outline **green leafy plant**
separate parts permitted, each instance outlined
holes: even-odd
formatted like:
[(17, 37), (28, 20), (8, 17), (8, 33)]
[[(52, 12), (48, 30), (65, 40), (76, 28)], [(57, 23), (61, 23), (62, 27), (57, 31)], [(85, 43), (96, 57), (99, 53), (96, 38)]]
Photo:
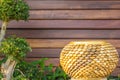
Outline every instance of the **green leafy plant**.
[(106, 79), (111, 80), (120, 80), (120, 77), (118, 76), (119, 77), (115, 76), (110, 76)]
[[(21, 62), (16, 65), (14, 73), (12, 78), (10, 79), (13, 80), (69, 80), (69, 78), (61, 68), (62, 67), (55, 67), (51, 64), (50, 63), (47, 67), (45, 64), (45, 61), (49, 59), (46, 58), (45, 58), (31, 62), (28, 63), (28, 62), (22, 60)], [(5, 59), (1, 60), (1, 64), (0, 62), (1, 65), (6, 60), (8, 59), (3, 58)], [(1, 80), (1, 76), (0, 78)]]
[[(13, 76), (11, 80), (68, 80), (71, 78), (66, 74), (65, 73), (61, 68), (62, 67), (57, 66), (59, 67), (55, 67), (51, 64), (47, 66), (45, 66), (45, 62), (47, 59), (48, 58), (45, 58), (31, 62), (28, 63), (28, 62), (22, 60), (21, 62), (16, 65), (15, 70)], [(118, 76), (119, 77), (115, 76), (110, 76), (109, 75), (108, 80), (120, 80), (120, 77)], [(1, 65), (4, 61), (5, 62), (6, 59), (4, 59), (0, 61), (0, 63)], [(1, 76), (0, 78), (1, 80), (2, 75), (0, 75)]]
[[(1, 52), (3, 52), (8, 58), (5, 63), (2, 63), (1, 67), (1, 71), (4, 76), (4, 78), (2, 79), (9, 80), (10, 80), (12, 73), (13, 75), (14, 68), (16, 64), (16, 60), (20, 60), (21, 58), (25, 56), (25, 54), (21, 52), (27, 52), (26, 50), (22, 49), (22, 45), (21, 45), (16, 46), (22, 50), (22, 51), (16, 49), (18, 48), (15, 48), (15, 45), (10, 43), (12, 41), (12, 38), (10, 42), (9, 40), (10, 45), (9, 43), (9, 46), (5, 45), (5, 43), (2, 43), (1, 45), (1, 41), (4, 39), (6, 31), (7, 26), (10, 21), (13, 20), (19, 21), (20, 20), (26, 20), (24, 21), (28, 20), (29, 14), (29, 7), (25, 1), (21, 0), (0, 0), (0, 20), (2, 20), (2, 23), (0, 35), (0, 46), (1, 46), (2, 44), (3, 48), (1, 48)], [(20, 38), (21, 42), (22, 43), (24, 42), (24, 39), (23, 42)], [(8, 47), (11, 46), (13, 47)], [(17, 53), (20, 52), (19, 54)], [(6, 43), (7, 45), (7, 42)], [(26, 45), (25, 46), (26, 48)], [(8, 49), (5, 49), (6, 48)], [(19, 52), (16, 52), (17, 51)]]
[(0, 0), (0, 19), (3, 21), (10, 22), (8, 21), (15, 20), (27, 20), (29, 16), (29, 6), (22, 0)]
[[(23, 78), (27, 80), (68, 80), (68, 77), (60, 67), (56, 67), (56, 69), (55, 67), (51, 64), (47, 66), (45, 66), (45, 61), (48, 59), (46, 58), (42, 58), (44, 59), (37, 60), (30, 63), (24, 61), (17, 65), (16, 68), (17, 72), (16, 70), (14, 74), (14, 79), (12, 80), (16, 80), (17, 77), (17, 80), (21, 80), (21, 78)], [(23, 76), (19, 78), (18, 77), (18, 76)], [(53, 70), (54, 68), (55, 68), (55, 70)]]
[(18, 20), (16, 21), (22, 20), (26, 20), (24, 21), (28, 20), (29, 14), (29, 7), (26, 2), (25, 2), (22, 0), (0, 0), (0, 20), (2, 20), (3, 24), (2, 23), (0, 38), (0, 43), (2, 41), (5, 35), (7, 24), (8, 26), (8, 22), (10, 22), (12, 20)]
[(22, 38), (16, 37), (12, 36), (14, 37), (9, 37), (5, 39), (1, 42), (0, 51), (2, 53), (7, 57), (10, 59), (12, 59), (16, 61), (20, 61), (21, 60), (25, 57), (27, 52), (31, 51), (31, 49), (29, 45), (26, 40)]
[(5, 39), (1, 42), (0, 51), (2, 53), (7, 57), (7, 59), (5, 63), (2, 63), (2, 67), (1, 68), (5, 70), (0, 71), (5, 74), (6, 74), (5, 77), (6, 80), (10, 80), (14, 71), (14, 69), (17, 63), (21, 61), (25, 57), (27, 52), (31, 51), (31, 49), (29, 45), (25, 39), (16, 37), (9, 37)]
[[(31, 62), (29, 63), (24, 61), (24, 57), (25, 57), (27, 52), (31, 51), (31, 49), (29, 45), (25, 39), (13, 36), (12, 36), (10, 37), (9, 37), (5, 39), (1, 42), (0, 51), (1, 52), (5, 55), (6, 59), (5, 57), (4, 59), (0, 61), (0, 64), (7, 63), (7, 65), (11, 66), (11, 65), (13, 66), (10, 71), (9, 78), (11, 79), (5, 79), (8, 80), (68, 80), (68, 77), (60, 67), (56, 67), (56, 68), (51, 64), (47, 66), (45, 64), (45, 60), (46, 62), (47, 58), (45, 58)], [(4, 76), (1, 73), (0, 75), (0, 79), (3, 79)], [(14, 65), (12, 64), (13, 62), (14, 64)]]

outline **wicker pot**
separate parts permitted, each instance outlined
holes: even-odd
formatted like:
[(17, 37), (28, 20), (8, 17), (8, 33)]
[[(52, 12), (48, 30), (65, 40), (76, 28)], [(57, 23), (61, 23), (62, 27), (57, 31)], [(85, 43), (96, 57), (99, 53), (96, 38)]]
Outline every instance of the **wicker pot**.
[(73, 78), (73, 79), (70, 80), (94, 80), (92, 79), (104, 80), (105, 76), (106, 77), (115, 69), (118, 62), (118, 54), (115, 48), (111, 44), (104, 41), (74, 41), (76, 42), (71, 42), (67, 45), (64, 48), (61, 53), (60, 58), (60, 63), (63, 69), (67, 74)]

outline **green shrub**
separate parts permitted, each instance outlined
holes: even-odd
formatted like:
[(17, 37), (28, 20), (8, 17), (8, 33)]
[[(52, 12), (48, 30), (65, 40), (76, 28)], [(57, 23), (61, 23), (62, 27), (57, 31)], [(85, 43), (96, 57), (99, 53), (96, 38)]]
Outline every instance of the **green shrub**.
[(0, 20), (8, 22), (8, 21), (13, 20), (27, 20), (29, 16), (29, 6), (26, 4), (28, 3), (26, 3), (22, 0), (0, 0)]
[[(15, 68), (14, 74), (13, 75), (12, 80), (69, 80), (69, 78), (61, 68), (62, 67), (55, 67), (51, 64), (47, 66), (45, 66), (45, 60), (47, 60), (47, 58), (42, 58), (44, 59), (37, 60), (29, 63), (24, 61), (21, 61), (20, 64), (19, 62)], [(0, 61), (0, 65), (1, 64), (7, 60), (7, 58), (4, 58), (4, 59)], [(0, 74), (0, 79), (2, 78), (2, 74)]]
[[(62, 67), (55, 67), (51, 64), (47, 66), (45, 66), (45, 60), (47, 60), (47, 58), (42, 58), (44, 59), (37, 60), (29, 63), (24, 61), (23, 61), (17, 64), (17, 66), (16, 66), (12, 80), (69, 80), (70, 78), (70, 76), (69, 78), (67, 74), (65, 74), (65, 72), (60, 68)], [(115, 76), (110, 76), (109, 75), (108, 80), (120, 80), (120, 77), (118, 76), (119, 77)], [(5, 62), (6, 59), (4, 57), (4, 59), (0, 61), (0, 65), (1, 64), (4, 62)], [(2, 78), (2, 74), (0, 74), (0, 79)], [(56, 70), (53, 70), (54, 69)]]
[(2, 53), (7, 57), (18, 61), (23, 59), (26, 55), (27, 52), (31, 51), (31, 49), (29, 45), (25, 39), (23, 38), (19, 38), (14, 36), (10, 36), (12, 37), (9, 37), (5, 39), (1, 42), (0, 51)]
[[(48, 59), (44, 58), (36, 61), (34, 61), (30, 63), (26, 62), (22, 62), (16, 66), (15, 73), (14, 71), (14, 76), (13, 80), (22, 80), (22, 78), (26, 80), (68, 80), (69, 77), (65, 74), (65, 73), (60, 67), (56, 67), (56, 68), (51, 64), (47, 66), (45, 66), (45, 60), (46, 60)], [(55, 68), (54, 72), (53, 69), (54, 68)]]

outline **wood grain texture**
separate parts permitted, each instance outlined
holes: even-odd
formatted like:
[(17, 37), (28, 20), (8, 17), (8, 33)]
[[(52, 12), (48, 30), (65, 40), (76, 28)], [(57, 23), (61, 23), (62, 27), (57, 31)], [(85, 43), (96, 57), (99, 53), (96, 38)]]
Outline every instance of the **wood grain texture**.
[(31, 11), (30, 12), (30, 19), (37, 20), (35, 19), (39, 20), (38, 19), (42, 20), (40, 19), (49, 20), (47, 19), (56, 20), (76, 20), (77, 18), (77, 20), (92, 19), (92, 20), (97, 19), (108, 19), (106, 20), (111, 19), (120, 19), (120, 14), (119, 16), (120, 10), (33, 10)]
[(116, 76), (118, 76), (120, 73), (120, 68), (116, 68), (112, 73), (111, 75)]
[[(60, 52), (61, 54), (62, 49), (33, 49), (33, 51), (29, 53), (28, 53), (26, 57), (29, 58), (34, 59), (37, 58), (35, 59), (42, 58), (59, 58), (60, 56)], [(120, 57), (120, 49), (117, 49), (117, 50), (119, 54)], [(3, 57), (3, 55), (0, 55), (0, 57)], [(31, 61), (32, 61), (32, 60), (31, 59)], [(119, 63), (119, 65), (120, 65), (120, 64)]]
[[(53, 66), (59, 66), (60, 65), (60, 61), (59, 58), (47, 58), (49, 59), (45, 61), (45, 64), (46, 66), (50, 64), (53, 64)], [(120, 70), (119, 69), (120, 65), (119, 64), (116, 69), (113, 71), (111, 75), (118, 76), (119, 73), (120, 75)], [(24, 59), (28, 62), (30, 62), (41, 59), (42, 58), (26, 58)], [(120, 62), (118, 63), (120, 64)], [(1, 59), (1, 58), (0, 57), (0, 59)]]
[(30, 58), (58, 58), (60, 55), (61, 49), (33, 49), (33, 51), (27, 54), (27, 57)]
[(27, 39), (28, 42), (32, 48), (46, 48), (50, 49), (57, 48), (62, 48), (70, 42), (73, 41), (78, 41), (83, 40), (81, 41), (88, 40), (103, 40), (110, 43), (117, 48), (120, 48), (120, 43), (119, 45), (120, 41), (118, 38), (118, 40), (114, 39), (111, 40), (107, 39)]
[[(59, 58), (48, 58), (46, 65), (47, 63), (47, 65), (51, 63), (55, 65), (53, 66), (57, 66), (60, 65), (60, 61)], [(42, 58), (25, 58), (25, 60), (29, 62), (41, 59)], [(118, 69), (120, 66), (120, 60), (119, 62)]]
[[(63, 47), (71, 41), (85, 40), (83, 39), (63, 39), (65, 40), (61, 39), (46, 39), (48, 40), (44, 39), (28, 39), (27, 41), (29, 42), (32, 48), (37, 48), (32, 50), (34, 51), (30, 53), (29, 53), (27, 57), (38, 57), (36, 58), (41, 57), (59, 57), (60, 55), (60, 53)], [(109, 40), (104, 40), (110, 43), (117, 48), (117, 49), (120, 55), (120, 43), (119, 45), (120, 41), (120, 40), (111, 40), (107, 39)]]
[[(51, 64), (52, 62), (53, 66), (59, 66), (60, 65), (59, 58), (50, 58), (44, 63), (47, 65)], [(117, 75), (120, 74), (119, 65), (120, 67), (120, 61), (119, 64), (115, 70), (113, 71), (111, 75), (115, 76), (119, 76)], [(39, 60), (41, 58), (26, 58), (26, 61), (30, 62), (35, 60)]]
[(85, 39), (92, 39), (96, 38), (97, 39), (102, 39), (100, 38), (104, 39), (108, 39), (106, 38), (113, 39), (119, 39), (120, 37), (120, 30), (40, 30), (42, 29), (36, 30), (32, 30), (34, 29), (30, 30), (25, 29), (23, 30), (9, 30), (7, 31), (7, 35), (17, 34), (15, 35), (20, 36), (27, 38), (37, 38), (50, 39), (48, 38), (53, 39), (82, 39), (80, 38)]
[(44, 10), (48, 9), (46, 10), (50, 9), (54, 10), (58, 9), (56, 10), (60, 9), (58, 10), (63, 9), (61, 10), (66, 9), (68, 10), (69, 8), (70, 10), (73, 9), (120, 9), (120, 1), (112, 1), (114, 0), (110, 1), (111, 0), (107, 1), (89, 1), (91, 0), (87, 1), (83, 0), (85, 1), (76, 0), (78, 1), (72, 0), (67, 1), (69, 0), (46, 0), (48, 1), (44, 0), (39, 0), (41, 1), (37, 0), (26, 0), (29, 5), (31, 9), (39, 9), (40, 11), (40, 9)]
[[(112, 44), (116, 47), (119, 54), (120, 55), (120, 6), (120, 1), (118, 0), (101, 0), (103, 1), (97, 0), (25, 0), (30, 6), (30, 18), (28, 22), (20, 21), (19, 22), (13, 21), (10, 22), (8, 28), (7, 32), (7, 36), (12, 34), (16, 34), (18, 36), (26, 38), (30, 45), (33, 49), (33, 51), (27, 54), (27, 58), (25, 58), (28, 62), (40, 59), (46, 57), (50, 59), (46, 61), (46, 65), (48, 65), (51, 63), (55, 65), (53, 66), (59, 66), (59, 61), (60, 53), (63, 47), (71, 41), (76, 40), (104, 40)], [(120, 61), (118, 66), (112, 74), (113, 75), (117, 76), (120, 72)], [(1, 26), (1, 21), (0, 24)]]
[[(59, 58), (60, 56), (60, 52), (61, 54), (62, 49), (33, 49), (33, 51), (32, 52), (27, 54), (27, 57), (30, 58), (42, 58), (46, 57), (51, 58)], [(120, 56), (120, 49), (117, 49), (117, 50)]]
[[(59, 58), (48, 58), (48, 59), (45, 63), (46, 65), (53, 64), (55, 66), (59, 66), (60, 65)], [(26, 58), (24, 59), (28, 62), (30, 62), (41, 59), (42, 58)]]
[[(28, 28), (37, 29), (39, 28), (46, 29), (50, 28), (48, 29), (67, 29), (65, 28), (70, 29), (120, 29), (119, 24), (120, 26), (120, 20), (30, 20), (27, 22), (21, 21), (17, 22), (15, 21), (11, 21), (8, 26), (8, 28), (23, 28), (21, 29)], [(0, 24), (1, 26), (1, 22)]]
[[(59, 58), (48, 58), (47, 62), (46, 60), (45, 63), (46, 66), (50, 64), (53, 64), (53, 66), (59, 66), (60, 65)], [(42, 58), (26, 58), (24, 59), (28, 62), (30, 62), (41, 59)], [(116, 68), (112, 73), (111, 75), (118, 76), (116, 75), (120, 74), (119, 68)], [(119, 67), (119, 66), (118, 65), (118, 67)]]

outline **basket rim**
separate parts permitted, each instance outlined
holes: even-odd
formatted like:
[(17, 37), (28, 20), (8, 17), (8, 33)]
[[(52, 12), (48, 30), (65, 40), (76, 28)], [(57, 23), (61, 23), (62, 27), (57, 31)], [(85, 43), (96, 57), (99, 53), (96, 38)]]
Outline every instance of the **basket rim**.
[(103, 44), (108, 43), (106, 41), (102, 40), (79, 40), (81, 41), (77, 40), (79, 41), (71, 41), (70, 44), (77, 44), (75, 45), (80, 44)]

